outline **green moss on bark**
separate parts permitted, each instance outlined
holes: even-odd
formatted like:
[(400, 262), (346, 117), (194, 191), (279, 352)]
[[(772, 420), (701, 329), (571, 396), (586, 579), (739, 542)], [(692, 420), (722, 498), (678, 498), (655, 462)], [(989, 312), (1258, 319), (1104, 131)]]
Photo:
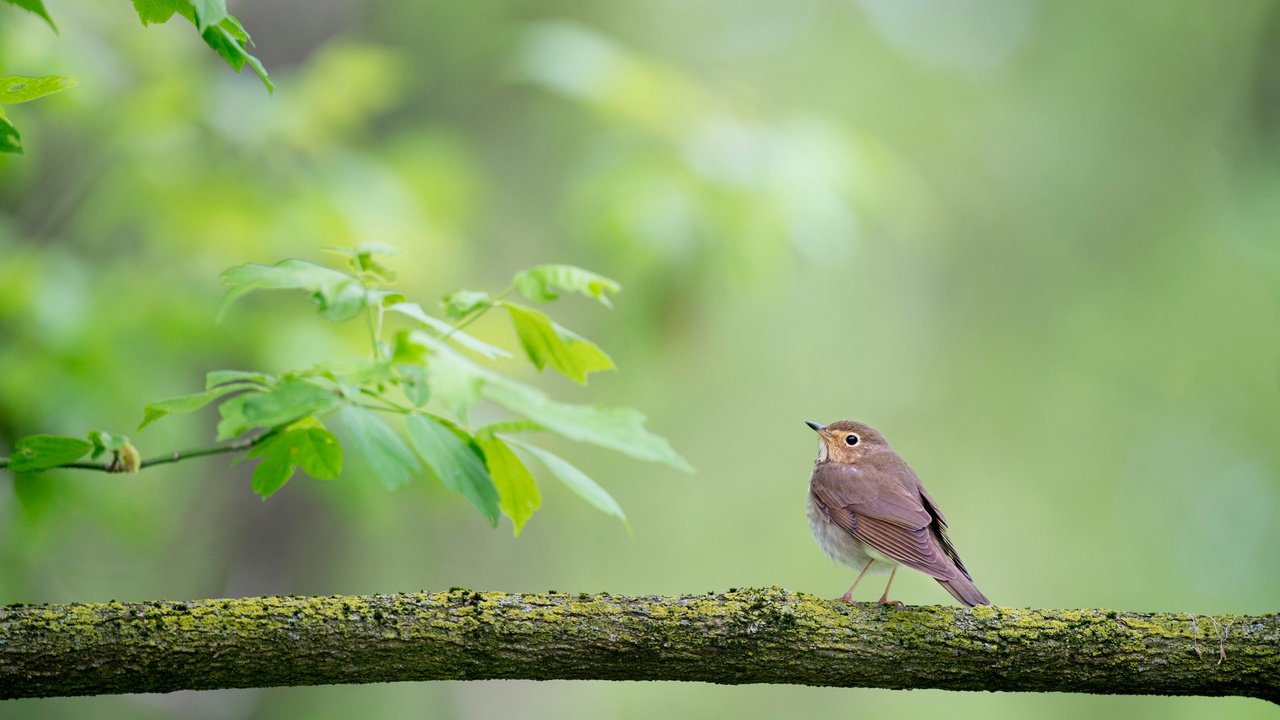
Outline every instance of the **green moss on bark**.
[(1238, 695), (1280, 700), (1280, 616), (1200, 616), (1089, 610), (853, 606), (774, 588), (735, 590), (711, 595), (622, 597), (605, 594), (514, 594), (453, 589), (446, 592), (343, 597), (273, 597), (164, 602), (13, 606), (0, 609), (0, 698), (392, 681), (495, 678), (655, 680), (907, 688), (1194, 695)]

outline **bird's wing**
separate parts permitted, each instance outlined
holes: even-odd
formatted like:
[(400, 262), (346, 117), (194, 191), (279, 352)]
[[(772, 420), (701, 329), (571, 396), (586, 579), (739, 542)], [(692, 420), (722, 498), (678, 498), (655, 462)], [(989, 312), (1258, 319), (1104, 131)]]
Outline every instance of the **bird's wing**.
[(934, 519), (932, 531), (937, 541), (946, 555), (951, 559), (962, 574), (971, 579), (968, 572), (946, 533), (946, 519), (937, 508), (936, 503), (926, 490), (922, 486), (917, 479), (916, 483), (920, 494), (924, 502), (925, 509)]
[(908, 468), (899, 462), (889, 468), (866, 462), (865, 467), (826, 462), (815, 469), (811, 483), (811, 495), (825, 515), (838, 526), (892, 559), (940, 580), (951, 580), (966, 574), (958, 565), (949, 541), (942, 534), (942, 527), (930, 509), (934, 505), (922, 496), (918, 481)]

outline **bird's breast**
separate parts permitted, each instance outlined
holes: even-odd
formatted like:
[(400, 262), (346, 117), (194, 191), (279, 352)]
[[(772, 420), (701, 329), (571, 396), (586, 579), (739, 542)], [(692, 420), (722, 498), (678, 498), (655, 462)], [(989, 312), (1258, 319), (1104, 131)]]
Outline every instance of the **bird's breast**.
[(873, 549), (829, 519), (810, 494), (808, 501), (807, 515), (811, 531), (819, 547), (835, 561), (861, 571), (866, 567), (868, 562), (874, 559), (878, 561), (870, 572), (886, 572), (896, 565), (896, 562)]

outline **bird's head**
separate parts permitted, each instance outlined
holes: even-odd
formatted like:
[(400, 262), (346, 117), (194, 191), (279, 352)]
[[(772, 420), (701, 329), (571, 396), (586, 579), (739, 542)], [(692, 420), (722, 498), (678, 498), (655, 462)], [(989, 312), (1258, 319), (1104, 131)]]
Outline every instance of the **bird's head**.
[(887, 448), (888, 444), (884, 437), (878, 432), (864, 423), (848, 420), (841, 420), (825, 426), (806, 420), (807, 425), (819, 434), (820, 442), (818, 462), (835, 462), (849, 464), (856, 463), (869, 452), (877, 448)]

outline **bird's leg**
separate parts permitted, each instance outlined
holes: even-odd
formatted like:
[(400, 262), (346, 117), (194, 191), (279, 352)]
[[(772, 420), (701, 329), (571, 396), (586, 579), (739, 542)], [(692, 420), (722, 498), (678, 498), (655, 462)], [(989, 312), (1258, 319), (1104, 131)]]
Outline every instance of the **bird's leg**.
[(868, 570), (874, 564), (875, 560), (871, 559), (856, 578), (853, 584), (840, 600), (847, 603), (855, 604), (852, 598), (852, 593)]
[(891, 573), (884, 592), (878, 602), (880, 605), (893, 605), (899, 607), (903, 606), (903, 602), (895, 600), (889, 600), (888, 597), (889, 589), (896, 574), (897, 565), (896, 565)]

